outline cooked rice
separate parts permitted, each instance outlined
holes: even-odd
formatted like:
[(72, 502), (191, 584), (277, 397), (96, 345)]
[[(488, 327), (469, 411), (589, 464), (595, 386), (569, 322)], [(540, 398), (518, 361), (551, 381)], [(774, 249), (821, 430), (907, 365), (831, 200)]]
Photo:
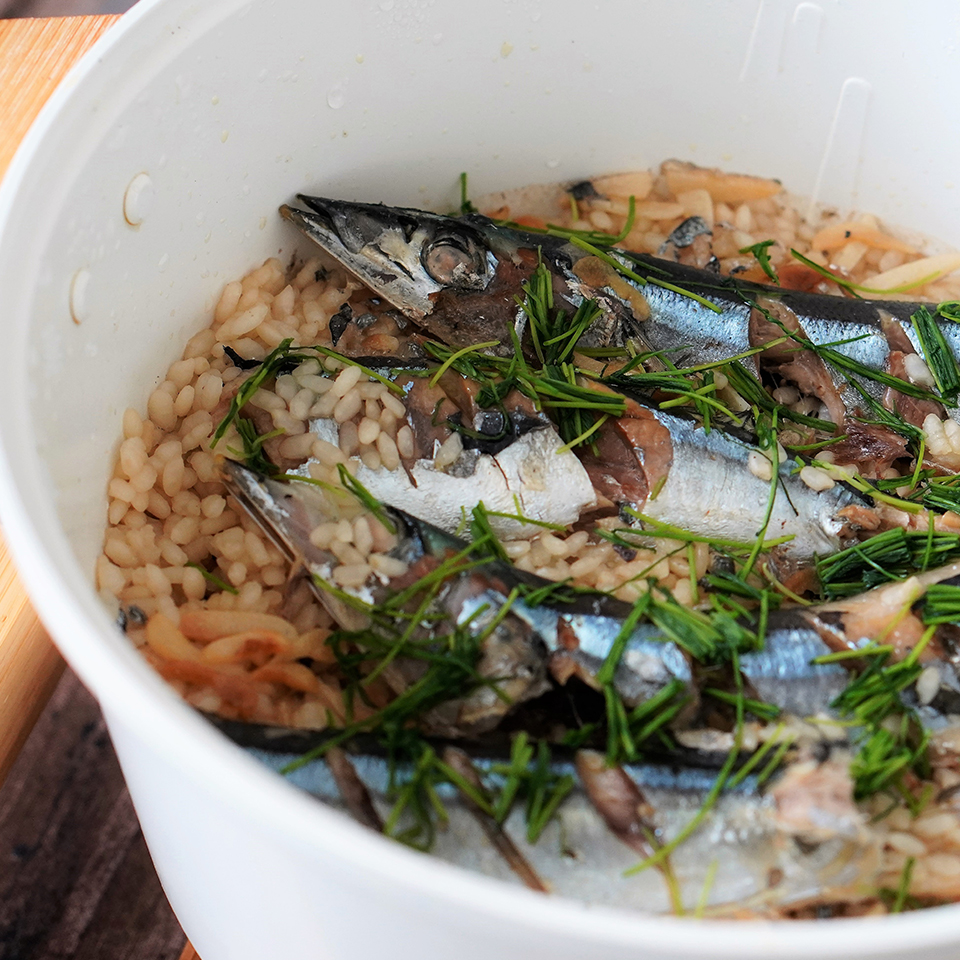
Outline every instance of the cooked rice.
[[(148, 399), (145, 414), (129, 408), (122, 416), (123, 436), (108, 489), (108, 524), (102, 553), (96, 564), (97, 585), (106, 603), (142, 611), (144, 623), (128, 620), (128, 635), (188, 702), (205, 711), (248, 720), (317, 730), (344, 719), (342, 690), (327, 638), (334, 626), (329, 616), (254, 522), (232, 502), (219, 478), (216, 456), (243, 447), (233, 426), (213, 452), (211, 437), (237, 385), (248, 376), (230, 357), (259, 361), (287, 337), (296, 345), (332, 345), (328, 324), (345, 303), (364, 313), (369, 294), (335, 268), (326, 271), (316, 257), (286, 268), (274, 258), (225, 286), (209, 325), (195, 334)], [(775, 181), (719, 174), (669, 162), (656, 172), (618, 174), (593, 181), (603, 196), (585, 200), (568, 210), (564, 226), (620, 232), (632, 193), (637, 199), (636, 219), (623, 247), (656, 255), (673, 230), (689, 216), (701, 216), (713, 229), (712, 245), (700, 253), (719, 257), (721, 271), (764, 282), (755, 258), (740, 250), (771, 238), (770, 260), (780, 272), (799, 270), (790, 248), (864, 286), (894, 285), (960, 263), (947, 257), (929, 258), (865, 213), (851, 219), (826, 209), (811, 223)], [(281, 436), (274, 449), (289, 461), (310, 457), (309, 474), (329, 484), (340, 484), (338, 467), (396, 470), (413, 451), (413, 434), (404, 421), (405, 409), (383, 384), (368, 378), (356, 367), (322, 359), (308, 361), (256, 393), (250, 402)], [(611, 592), (625, 601), (636, 600), (652, 577), (688, 606), (698, 600), (697, 582), (708, 569), (709, 549), (661, 540), (628, 556), (594, 534), (579, 530), (565, 533), (546, 532), (504, 544), (509, 558), (522, 570)], [(933, 778), (942, 800), (931, 802), (918, 818), (899, 807), (872, 825), (884, 849), (876, 876), (864, 878), (864, 889), (896, 888), (908, 858), (916, 859), (910, 893), (921, 898), (960, 899), (960, 778), (954, 752), (944, 751)], [(393, 540), (382, 524), (348, 499), (337, 501), (341, 519), (316, 528), (312, 540), (339, 558), (331, 579), (342, 587), (360, 586), (374, 571), (388, 577), (403, 574), (403, 564), (387, 555)], [(398, 348), (403, 333), (389, 316), (380, 316), (359, 335), (358, 354), (389, 354)], [(931, 415), (923, 425), (930, 451), (960, 456), (960, 426)], [(937, 301), (960, 298), (960, 278), (941, 275), (908, 295)], [(330, 416), (340, 425), (339, 446), (311, 435), (306, 421)], [(461, 437), (453, 432), (435, 451), (435, 467), (442, 471), (461, 455)], [(777, 400), (808, 413), (819, 407), (790, 386), (781, 388)], [(833, 483), (828, 471), (806, 466), (800, 477), (816, 490)], [(376, 682), (366, 690), (375, 706), (388, 702), (389, 691)], [(923, 362), (906, 370), (915, 383), (930, 382)], [(866, 814), (881, 815), (888, 800), (878, 798), (866, 805)], [(861, 912), (883, 911), (881, 902), (866, 894)], [(770, 476), (770, 463), (762, 458), (750, 467), (757, 476)], [(522, 217), (522, 209), (485, 210), (497, 217)], [(819, 279), (813, 288), (838, 293), (835, 284)], [(357, 703), (358, 720), (370, 708)]]

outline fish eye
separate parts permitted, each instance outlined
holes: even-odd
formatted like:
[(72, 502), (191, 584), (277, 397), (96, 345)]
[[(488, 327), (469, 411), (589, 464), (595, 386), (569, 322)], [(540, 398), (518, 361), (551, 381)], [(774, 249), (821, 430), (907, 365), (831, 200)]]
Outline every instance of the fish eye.
[(487, 267), (485, 253), (471, 236), (460, 234), (441, 234), (425, 247), (421, 257), (422, 264), (430, 277), (440, 284), (472, 288), (482, 288), (486, 282)]

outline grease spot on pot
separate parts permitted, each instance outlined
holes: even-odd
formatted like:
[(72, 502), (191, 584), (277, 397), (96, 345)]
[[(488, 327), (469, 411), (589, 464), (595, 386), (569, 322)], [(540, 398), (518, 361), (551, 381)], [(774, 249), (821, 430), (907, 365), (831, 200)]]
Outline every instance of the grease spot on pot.
[(69, 296), (69, 304), (72, 321), (78, 325), (89, 318), (89, 287), (91, 279), (91, 274), (87, 268), (81, 268), (74, 275), (71, 282)]
[(155, 196), (155, 192), (152, 181), (147, 173), (141, 172), (132, 178), (124, 193), (123, 206), (124, 218), (128, 224), (135, 227), (140, 225), (149, 213), (152, 208)]

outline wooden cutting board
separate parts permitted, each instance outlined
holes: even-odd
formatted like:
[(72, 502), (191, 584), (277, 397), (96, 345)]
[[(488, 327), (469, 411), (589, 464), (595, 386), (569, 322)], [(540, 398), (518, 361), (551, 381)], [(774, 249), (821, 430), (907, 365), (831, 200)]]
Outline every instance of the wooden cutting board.
[[(76, 60), (119, 18), (113, 15), (60, 18), (0, 20), (0, 179), (6, 171), (18, 145), (49, 96)], [(30, 604), (4, 543), (0, 538), (0, 785), (52, 692), (63, 669), (63, 661), (51, 643)]]

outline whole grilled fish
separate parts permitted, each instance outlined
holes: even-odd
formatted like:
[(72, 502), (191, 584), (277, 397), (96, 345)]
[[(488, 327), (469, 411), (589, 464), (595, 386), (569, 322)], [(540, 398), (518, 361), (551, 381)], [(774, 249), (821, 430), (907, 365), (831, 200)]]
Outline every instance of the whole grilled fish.
[[(535, 698), (574, 675), (593, 688), (632, 608), (609, 595), (586, 592), (527, 604), (522, 592), (550, 591), (551, 582), (496, 559), (480, 559), (454, 567), (444, 577), (417, 639), (427, 642), (459, 624), (483, 639), (476, 673), (494, 682), (432, 712), (425, 720), (426, 731), (446, 736), (468, 736), (495, 728), (516, 705)], [(960, 576), (959, 563), (844, 600), (805, 608), (795, 607), (770, 612), (759, 649), (750, 641), (759, 625), (744, 622), (739, 667), (753, 694), (785, 712), (802, 716), (827, 713), (860, 664), (856, 661), (814, 663), (828, 654), (861, 649), (879, 636), (896, 647), (899, 657), (907, 656), (923, 635), (924, 625), (913, 610), (929, 586)], [(384, 615), (376, 607), (451, 557), (469, 558), (470, 545), (392, 506), (383, 506), (383, 516), (397, 528), (388, 556), (403, 563), (403, 573), (379, 572), (369, 565), (360, 584), (338, 591), (330, 590), (332, 572), (341, 562), (330, 550), (317, 548), (310, 540), (315, 528), (336, 518), (327, 495), (306, 483), (274, 481), (229, 460), (222, 467), (226, 487), (285, 555), (307, 567), (316, 594), (343, 628), (376, 630)], [(691, 723), (700, 700), (690, 663), (695, 655), (707, 663), (723, 659), (730, 651), (685, 646), (668, 606), (640, 620), (629, 635), (613, 676), (614, 687), (627, 706), (637, 706), (678, 680), (689, 703), (676, 722)], [(959, 688), (953, 627), (941, 626), (920, 661), (934, 669), (936, 678), (916, 700), (948, 713)], [(417, 675), (400, 671), (386, 676), (399, 692), (415, 680)], [(362, 603), (346, 603), (350, 595)]]
[[(820, 492), (809, 487), (797, 475), (801, 464), (785, 457), (779, 465), (777, 490), (768, 521), (766, 517), (771, 484), (769, 463), (747, 432), (707, 430), (693, 418), (628, 398), (625, 416), (605, 421), (595, 439), (595, 453), (584, 447), (578, 455), (565, 448), (549, 420), (542, 413), (510, 409), (508, 438), (488, 441), (490, 420), (499, 428), (505, 419), (501, 411), (484, 411), (462, 400), (471, 418), (466, 424), (480, 440), (467, 438), (456, 461), (444, 470), (434, 467), (433, 448), (452, 434), (446, 418), (452, 409), (457, 420), (464, 415), (436, 388), (423, 377), (411, 377), (395, 368), (379, 368), (377, 358), (363, 358), (365, 363), (404, 386), (405, 417), (417, 452), (398, 469), (372, 469), (360, 463), (355, 477), (379, 500), (399, 506), (452, 534), (462, 522), (463, 510), (483, 501), (496, 535), (506, 539), (532, 535), (532, 525), (499, 513), (565, 525), (572, 523), (601, 496), (621, 507), (631, 507), (656, 521), (684, 529), (701, 536), (748, 544), (760, 535), (765, 540), (788, 540), (777, 548), (777, 558), (795, 565), (837, 551), (867, 519), (871, 530), (882, 529), (895, 519), (892, 509), (877, 515), (868, 499), (842, 483)], [(329, 416), (311, 419), (308, 429), (321, 439), (340, 447), (342, 426)], [(310, 463), (300, 463), (296, 471), (307, 474)], [(767, 467), (766, 479), (756, 464)]]
[[(750, 283), (649, 255), (612, 253), (646, 283), (630, 280), (608, 262), (562, 238), (505, 227), (476, 213), (454, 218), (417, 210), (299, 195), (306, 210), (283, 205), (280, 212), (358, 278), (441, 341), (458, 346), (498, 340), (511, 350), (509, 328), (523, 324), (514, 299), (541, 261), (552, 271), (557, 291), (575, 305), (583, 298), (596, 299), (605, 314), (582, 342), (608, 346), (634, 342), (643, 350), (666, 351), (679, 366), (724, 360), (783, 336), (781, 324), (816, 346), (829, 346), (873, 371), (889, 371), (898, 354), (925, 351), (909, 319), (922, 304), (896, 300), (858, 300)], [(937, 318), (936, 323), (955, 357), (960, 358), (960, 324)], [(863, 387), (880, 397), (884, 387), (866, 379)], [(831, 377), (841, 391), (847, 378), (831, 370)], [(682, 291), (707, 299), (718, 313)]]
[[(697, 758), (697, 766), (687, 764), (682, 751), (672, 758), (609, 767), (601, 754), (586, 750), (555, 753), (548, 766), (551, 779), (566, 778), (571, 789), (540, 837), (531, 843), (520, 802), (500, 825), (448, 781), (433, 782), (432, 791), (445, 810), (446, 826), (433, 834), (430, 852), (448, 862), (511, 882), (593, 903), (659, 912), (697, 905), (709, 881), (707, 905), (722, 911), (725, 905), (767, 914), (812, 902), (859, 898), (856, 888), (878, 868), (879, 845), (852, 799), (846, 743), (823, 740), (796, 745), (776, 775), (762, 784), (754, 773), (721, 794), (700, 828), (671, 854), (666, 867), (675, 892), (656, 869), (625, 877), (624, 873), (671, 840), (698, 814), (715, 782), (725, 754)], [(401, 789), (415, 781), (414, 763), (391, 761), (371, 738), (364, 738), (285, 774), (290, 782), (372, 828), (382, 831)], [(477, 744), (465, 751), (434, 743), (437, 756), (490, 797), (503, 788), (509, 753)], [(298, 761), (299, 754), (247, 747), (253, 757), (277, 772)], [(416, 826), (408, 811), (394, 826), (394, 835)]]
[[(328, 584), (340, 561), (332, 550), (317, 548), (310, 538), (319, 525), (339, 519), (325, 493), (307, 483), (275, 481), (228, 460), (221, 467), (226, 487), (287, 557), (305, 566), (316, 593), (340, 625), (351, 630), (378, 630), (384, 617), (374, 608), (455, 556), (463, 559), (444, 575), (414, 637), (423, 643), (447, 634), (457, 625), (482, 639), (476, 672), (486, 683), (459, 700), (432, 711), (425, 719), (426, 731), (442, 735), (469, 735), (493, 728), (516, 705), (546, 692), (550, 675), (595, 677), (629, 613), (630, 605), (606, 595), (575, 596), (561, 605), (548, 599), (533, 606), (516, 593), (524, 586), (528, 592), (551, 587), (552, 583), (497, 560), (475, 563), (468, 558), (468, 544), (395, 507), (384, 507), (383, 520), (396, 528), (389, 556), (402, 564), (403, 574), (382, 565), (380, 574), (369, 566), (362, 583), (344, 589), (339, 597), (317, 585), (317, 578)], [(692, 680), (689, 663), (677, 646), (658, 637), (650, 639), (642, 628), (631, 635), (612, 682), (627, 705), (640, 704), (675, 681), (690, 689)], [(404, 666), (384, 676), (399, 691), (419, 679)], [(399, 609), (392, 616), (400, 631), (406, 628), (410, 613)], [(359, 603), (345, 602), (344, 597), (354, 596)]]

